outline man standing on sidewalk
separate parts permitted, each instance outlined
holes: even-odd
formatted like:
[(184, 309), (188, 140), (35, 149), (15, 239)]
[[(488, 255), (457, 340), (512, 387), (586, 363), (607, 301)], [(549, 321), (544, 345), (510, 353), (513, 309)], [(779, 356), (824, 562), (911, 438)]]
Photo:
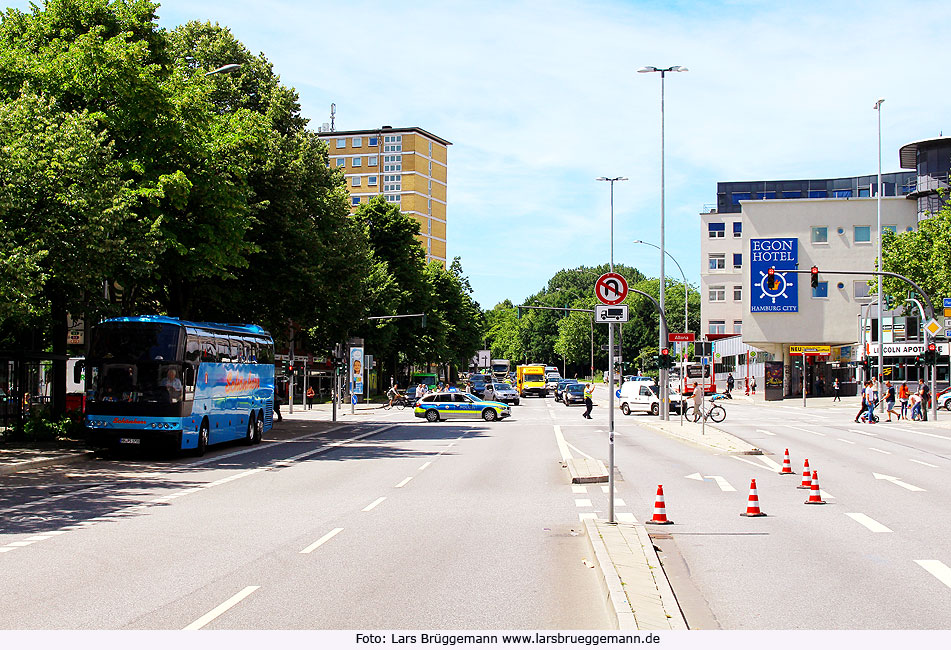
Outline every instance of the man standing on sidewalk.
[(837, 401), (841, 401), (840, 392), (840, 386), (839, 379), (835, 377), (833, 385), (833, 389), (834, 397), (833, 402)]

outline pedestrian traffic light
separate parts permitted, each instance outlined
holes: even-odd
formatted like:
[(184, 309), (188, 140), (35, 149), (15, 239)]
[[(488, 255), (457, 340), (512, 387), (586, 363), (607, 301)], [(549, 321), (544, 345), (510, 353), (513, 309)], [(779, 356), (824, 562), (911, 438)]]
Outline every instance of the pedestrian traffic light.
[(659, 367), (663, 369), (667, 369), (671, 368), (673, 364), (672, 359), (670, 355), (670, 350), (667, 348), (663, 348), (660, 353), (659, 362)]
[(773, 267), (769, 267), (767, 274), (767, 289), (771, 291), (778, 289), (778, 281), (775, 275), (775, 270)]
[(926, 365), (935, 365), (937, 361), (937, 347), (935, 343), (929, 343), (926, 351), (924, 360)]
[(811, 288), (818, 288), (819, 284), (818, 273), (818, 266), (811, 266)]

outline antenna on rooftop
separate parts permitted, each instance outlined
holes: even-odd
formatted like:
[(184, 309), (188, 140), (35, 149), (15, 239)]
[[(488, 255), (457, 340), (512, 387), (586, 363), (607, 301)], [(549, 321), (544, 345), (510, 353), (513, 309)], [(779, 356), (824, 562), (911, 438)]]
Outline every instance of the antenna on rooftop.
[(334, 121), (335, 119), (335, 103), (332, 103), (330, 110), (330, 130), (332, 133), (335, 129)]

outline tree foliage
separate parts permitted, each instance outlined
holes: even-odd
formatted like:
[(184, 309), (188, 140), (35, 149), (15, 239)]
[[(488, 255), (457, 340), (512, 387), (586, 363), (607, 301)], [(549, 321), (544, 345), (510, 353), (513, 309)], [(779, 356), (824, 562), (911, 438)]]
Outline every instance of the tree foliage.
[[(883, 269), (903, 275), (914, 281), (934, 300), (939, 301), (944, 297), (951, 296), (951, 204), (946, 204), (939, 212), (920, 222), (916, 230), (896, 234), (887, 229), (883, 231), (882, 244)], [(896, 278), (884, 278), (883, 289), (886, 295), (905, 296), (910, 289), (908, 284)]]

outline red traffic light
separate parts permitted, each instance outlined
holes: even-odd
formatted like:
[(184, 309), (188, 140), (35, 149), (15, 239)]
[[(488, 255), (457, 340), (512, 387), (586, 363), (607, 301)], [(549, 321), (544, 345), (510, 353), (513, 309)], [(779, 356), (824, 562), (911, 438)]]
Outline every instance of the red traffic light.
[(667, 348), (663, 348), (661, 351), (661, 355), (665, 356), (669, 356), (669, 349)]
[(767, 272), (767, 289), (772, 291), (778, 288), (778, 281), (775, 275), (775, 269), (772, 267), (770, 267)]
[(935, 343), (929, 343), (927, 348), (929, 352), (934, 352), (938, 349), (937, 348)]

